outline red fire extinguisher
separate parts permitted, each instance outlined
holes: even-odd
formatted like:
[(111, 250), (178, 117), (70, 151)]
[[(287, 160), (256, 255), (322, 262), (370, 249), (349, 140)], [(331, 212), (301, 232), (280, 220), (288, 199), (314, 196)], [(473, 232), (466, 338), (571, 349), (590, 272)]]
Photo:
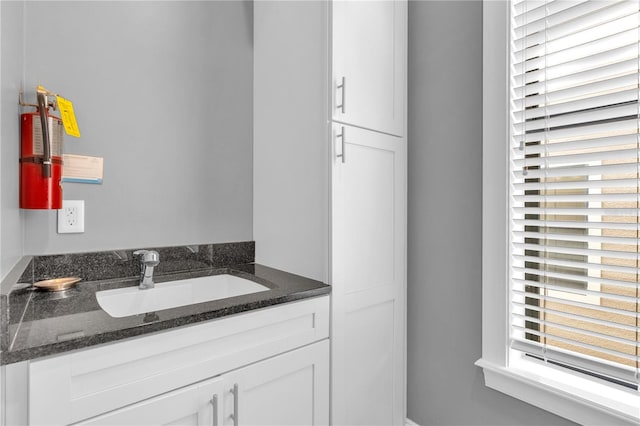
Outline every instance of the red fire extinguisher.
[(20, 192), (20, 207), (26, 209), (62, 209), (62, 188), (61, 184), (62, 172), (62, 153), (63, 127), (61, 119), (49, 114), (46, 93), (37, 93), (38, 105), (36, 111), (21, 114)]

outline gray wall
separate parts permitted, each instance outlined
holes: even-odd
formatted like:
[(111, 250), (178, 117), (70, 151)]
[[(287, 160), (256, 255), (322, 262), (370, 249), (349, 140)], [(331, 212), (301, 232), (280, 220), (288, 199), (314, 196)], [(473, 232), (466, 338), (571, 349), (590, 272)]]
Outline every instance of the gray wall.
[[(329, 168), (324, 160), (329, 157), (329, 133), (327, 97), (328, 89), (323, 82), (327, 81), (327, 3), (322, 1), (261, 1), (255, 3), (254, 88), (254, 169), (253, 230), (256, 243), (256, 262), (326, 282), (328, 278), (328, 196)], [(287, 119), (283, 122), (283, 111)]]
[(478, 1), (411, 1), (409, 7), (409, 100), (408, 341), (408, 417), (422, 426), (435, 425), (566, 425), (567, 421), (485, 387), (481, 370), (473, 365), (481, 355), (481, 261), (482, 131), (482, 3)]
[(23, 22), (24, 2), (0, 1), (0, 144), (0, 279), (5, 276), (23, 254), (22, 214), (18, 207), (19, 118), (18, 94), (23, 75)]
[[(65, 153), (104, 157), (104, 183), (100, 185), (64, 183), (64, 199), (85, 199), (85, 233), (57, 235), (54, 211), (24, 211), (24, 254), (38, 254), (246, 240), (252, 239), (252, 3), (241, 1), (187, 2), (42, 2), (28, 1), (25, 10), (25, 89), (32, 93), (37, 83), (56, 91), (73, 101), (82, 135), (80, 139), (65, 137)], [(16, 204), (3, 190), (3, 211)], [(15, 101), (16, 91), (5, 97), (11, 102)]]

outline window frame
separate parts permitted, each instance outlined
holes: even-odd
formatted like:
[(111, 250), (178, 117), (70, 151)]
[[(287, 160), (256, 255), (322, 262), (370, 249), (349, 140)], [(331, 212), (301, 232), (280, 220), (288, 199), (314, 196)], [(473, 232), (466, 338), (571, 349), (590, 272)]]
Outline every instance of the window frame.
[(588, 425), (636, 425), (640, 423), (640, 392), (623, 389), (615, 385), (558, 367), (520, 359), (514, 359), (509, 348), (509, 251), (509, 159), (508, 155), (509, 127), (509, 39), (510, 0), (483, 0), (483, 198), (482, 279), (483, 292), (482, 303), (482, 357), (475, 364), (483, 369), (486, 386), (578, 423)]

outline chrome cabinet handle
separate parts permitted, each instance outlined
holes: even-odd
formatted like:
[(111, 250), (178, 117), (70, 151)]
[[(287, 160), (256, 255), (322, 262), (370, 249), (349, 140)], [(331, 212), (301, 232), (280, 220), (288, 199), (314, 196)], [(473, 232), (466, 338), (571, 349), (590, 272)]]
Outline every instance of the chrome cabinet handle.
[(345, 111), (345, 106), (346, 86), (346, 78), (344, 75), (341, 79), (341, 84), (337, 85), (337, 89), (341, 89), (341, 102), (339, 105), (335, 105), (337, 109), (341, 109), (341, 111), (344, 115)]
[(210, 402), (212, 404), (213, 408), (213, 416), (212, 425), (214, 426), (218, 426), (218, 395), (214, 394)]
[(341, 158), (342, 163), (344, 164), (345, 162), (345, 127), (341, 125), (341, 133), (336, 135), (336, 138), (340, 138), (341, 140), (341, 154), (337, 155), (336, 156), (336, 157)]
[(236, 383), (230, 391), (234, 396), (234, 404), (233, 402), (234, 412), (230, 416), (233, 420), (233, 424), (234, 426), (238, 426), (238, 402), (239, 398), (238, 391), (238, 384)]

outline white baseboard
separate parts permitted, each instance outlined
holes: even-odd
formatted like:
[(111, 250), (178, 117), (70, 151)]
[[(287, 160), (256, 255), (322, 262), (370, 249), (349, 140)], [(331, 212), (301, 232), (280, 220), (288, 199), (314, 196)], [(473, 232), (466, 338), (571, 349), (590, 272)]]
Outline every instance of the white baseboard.
[(407, 418), (405, 420), (405, 426), (419, 426), (418, 424)]

